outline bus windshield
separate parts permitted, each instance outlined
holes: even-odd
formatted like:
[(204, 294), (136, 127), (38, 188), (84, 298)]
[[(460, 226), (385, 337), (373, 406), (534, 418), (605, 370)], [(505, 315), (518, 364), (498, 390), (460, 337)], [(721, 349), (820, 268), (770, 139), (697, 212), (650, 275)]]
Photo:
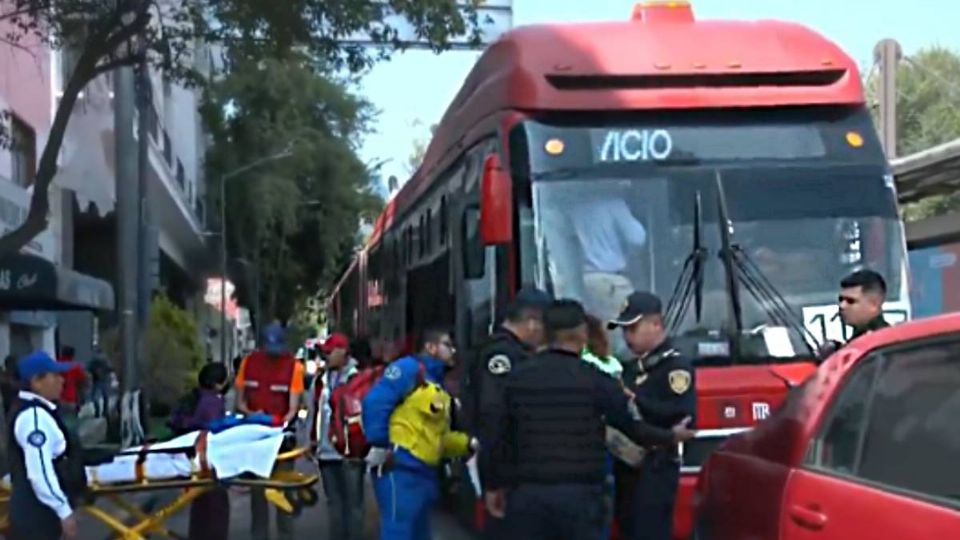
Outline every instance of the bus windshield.
[[(703, 130), (664, 130), (674, 151), (683, 150), (682, 157), (656, 162), (640, 159), (624, 163), (622, 146), (616, 163), (601, 162), (605, 151), (611, 157), (617, 144), (597, 135), (598, 129), (587, 129), (590, 149), (584, 152), (587, 163), (577, 166), (568, 159), (558, 166), (541, 166), (533, 159), (531, 190), (530, 254), (524, 256), (526, 276), (560, 297), (580, 298), (591, 313), (605, 320), (617, 315), (630, 291), (648, 289), (669, 300), (685, 262), (694, 247), (695, 201), (701, 199), (701, 246), (707, 249), (702, 286), (703, 309), (699, 322), (690, 308), (676, 330), (681, 335), (705, 336), (700, 352), (707, 356), (728, 354), (721, 341), (709, 342), (732, 324), (725, 269), (719, 257), (721, 242), (718, 211), (721, 184), (733, 232), (732, 243), (775, 288), (798, 323), (794, 328), (773, 323), (769, 299), (754, 297), (741, 286), (742, 330), (757, 337), (760, 357), (796, 358), (810, 352), (803, 343), (837, 337), (830, 328), (840, 279), (854, 270), (865, 267), (881, 272), (888, 281), (888, 302), (900, 301), (905, 248), (892, 183), (881, 154), (867, 159), (836, 159), (819, 131), (802, 124), (805, 133), (792, 138), (784, 125), (761, 125), (763, 137), (753, 138), (741, 122), (727, 134), (717, 125)], [(664, 155), (663, 135), (652, 150)], [(556, 138), (558, 128), (552, 127), (546, 139)], [(748, 135), (732, 138), (737, 129)], [(738, 151), (737, 140), (747, 145)], [(627, 152), (640, 152), (628, 144)], [(536, 143), (543, 147), (543, 136)]]

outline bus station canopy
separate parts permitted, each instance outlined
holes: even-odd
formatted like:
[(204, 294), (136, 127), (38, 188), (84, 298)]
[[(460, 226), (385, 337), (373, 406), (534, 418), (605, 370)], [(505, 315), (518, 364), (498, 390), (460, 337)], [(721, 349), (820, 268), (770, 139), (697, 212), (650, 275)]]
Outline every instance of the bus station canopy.
[(913, 202), (932, 195), (952, 193), (960, 189), (960, 138), (910, 155), (891, 160), (891, 164), (896, 180), (900, 203)]
[[(913, 154), (892, 160), (891, 165), (896, 181), (900, 204), (914, 202), (933, 195), (950, 194), (960, 189), (960, 138)], [(906, 223), (907, 242), (910, 247), (922, 247), (926, 245), (952, 241), (960, 238), (960, 213), (950, 213), (913, 222)]]

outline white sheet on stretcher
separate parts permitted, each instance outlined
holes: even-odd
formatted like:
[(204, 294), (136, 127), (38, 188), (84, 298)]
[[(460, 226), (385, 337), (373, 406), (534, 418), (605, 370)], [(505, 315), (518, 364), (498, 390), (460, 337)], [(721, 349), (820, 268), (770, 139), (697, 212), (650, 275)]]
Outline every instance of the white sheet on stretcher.
[[(207, 461), (210, 468), (214, 470), (219, 479), (226, 479), (249, 473), (267, 479), (271, 474), (284, 437), (282, 429), (257, 425), (245, 425), (231, 428), (220, 433), (208, 435), (207, 448)], [(199, 470), (199, 456), (191, 458), (184, 454), (168, 454), (148, 453), (144, 465), (144, 472), (148, 480), (166, 480), (189, 477), (194, 471)], [(87, 468), (87, 478), (105, 484), (136, 481), (136, 463), (139, 457), (134, 453), (142, 447), (135, 447), (122, 451), (133, 455), (118, 456), (110, 463)], [(193, 432), (165, 442), (152, 445), (148, 450), (154, 450), (195, 446), (199, 432)]]

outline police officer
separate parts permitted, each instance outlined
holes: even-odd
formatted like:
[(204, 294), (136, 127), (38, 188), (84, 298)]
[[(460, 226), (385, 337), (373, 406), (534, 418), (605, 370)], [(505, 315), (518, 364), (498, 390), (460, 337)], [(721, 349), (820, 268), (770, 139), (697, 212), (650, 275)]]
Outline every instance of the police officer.
[(470, 429), (476, 429), (482, 436), (485, 426), (484, 410), (499, 401), (505, 376), (528, 359), (543, 343), (543, 310), (553, 301), (548, 294), (535, 288), (524, 288), (519, 291), (507, 312), (503, 323), (480, 348), (473, 362), (466, 370), (465, 393), (462, 414), (463, 423)]
[[(622, 328), (626, 344), (636, 357), (624, 365), (623, 383), (634, 396), (634, 401), (643, 419), (656, 426), (667, 428), (686, 418), (694, 419), (696, 411), (696, 396), (693, 364), (672, 347), (665, 330), (661, 302), (658, 297), (648, 292), (635, 292), (629, 296), (619, 316), (608, 324), (609, 329)], [(668, 540), (672, 539), (673, 509), (679, 483), (680, 465), (678, 446), (674, 443), (651, 449), (641, 463), (639, 470), (618, 467), (621, 479), (618, 489), (621, 503), (618, 513), (621, 528), (627, 540)]]
[[(236, 376), (237, 410), (245, 414), (264, 413), (274, 417), (284, 426), (290, 426), (298, 411), (300, 400), (304, 390), (304, 365), (288, 350), (285, 331), (281, 325), (273, 323), (264, 330), (263, 347), (243, 360)], [(267, 540), (269, 525), (269, 508), (262, 488), (251, 492), (251, 527), (254, 540)], [(276, 521), (280, 540), (291, 540), (293, 536), (293, 525), (291, 515), (278, 511)], [(293, 467), (293, 462), (284, 462), (277, 467)], [(291, 444), (292, 440), (289, 436), (284, 444)]]
[[(502, 324), (479, 349), (471, 364), (466, 367), (462, 405), (458, 419), (467, 430), (477, 434), (481, 443), (496, 426), (497, 409), (502, 405), (502, 393), (504, 381), (509, 373), (527, 361), (543, 343), (544, 336), (542, 319), (543, 311), (553, 300), (548, 294), (535, 288), (522, 288), (517, 294)], [(485, 537), (496, 539), (503, 536), (500, 531), (502, 524), (492, 515), (485, 525)], [(485, 475), (484, 470), (489, 466), (486, 462), (491, 454), (480, 454), (478, 466), (481, 485)]]
[(87, 486), (79, 447), (67, 429), (54, 402), (60, 396), (64, 382), (63, 374), (74, 368), (74, 364), (57, 362), (44, 352), (37, 352), (20, 359), (18, 366), (20, 379), (27, 389), (19, 392), (19, 402), (13, 417), (10, 451), (10, 472), (12, 487), (9, 514), (12, 540), (54, 540), (76, 538), (78, 533), (74, 507)]
[(604, 527), (603, 493), (607, 458), (605, 423), (610, 424), (641, 445), (671, 445), (694, 436), (682, 422), (674, 428), (658, 428), (642, 421), (618, 382), (583, 361), (580, 355), (588, 340), (584, 308), (573, 299), (554, 302), (545, 312), (544, 317), (549, 347), (512, 372), (505, 386), (504, 403), (489, 444), (492, 451), (499, 448), (487, 471), (485, 503), (493, 516), (505, 516), (509, 538), (596, 540)]
[(363, 400), (362, 421), (367, 439), (372, 447), (366, 459), (372, 470), (373, 485), (380, 512), (380, 540), (423, 540), (431, 538), (430, 529), (431, 510), (439, 495), (439, 463), (445, 458), (466, 456), (477, 449), (479, 443), (465, 433), (451, 430), (452, 398), (443, 385), (444, 376), (455, 363), (454, 347), (448, 331), (432, 328), (423, 333), (418, 354), (402, 358), (389, 365), (381, 378)]
[[(840, 282), (840, 293), (838, 297), (838, 308), (843, 323), (852, 327), (853, 331), (850, 341), (870, 332), (886, 328), (890, 324), (883, 318), (883, 305), (886, 299), (886, 284), (884, 278), (877, 272), (865, 269), (851, 273)], [(837, 341), (829, 340), (820, 349), (820, 358), (825, 358), (837, 350), (842, 348), (844, 344)]]

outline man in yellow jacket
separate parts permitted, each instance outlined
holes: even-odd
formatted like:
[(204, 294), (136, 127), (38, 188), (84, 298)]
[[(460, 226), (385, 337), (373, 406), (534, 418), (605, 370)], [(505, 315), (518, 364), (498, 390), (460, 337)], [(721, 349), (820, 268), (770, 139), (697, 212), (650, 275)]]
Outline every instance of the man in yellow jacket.
[(380, 540), (428, 540), (430, 536), (430, 511), (439, 495), (438, 469), (442, 459), (467, 455), (477, 450), (477, 442), (464, 433), (450, 430), (453, 400), (443, 385), (444, 374), (453, 366), (455, 351), (449, 332), (442, 330), (427, 330), (421, 339), (419, 354), (399, 359), (387, 367), (383, 376), (364, 398), (362, 418), (365, 436), (372, 447), (366, 461), (371, 467), (375, 493), (381, 515)]

